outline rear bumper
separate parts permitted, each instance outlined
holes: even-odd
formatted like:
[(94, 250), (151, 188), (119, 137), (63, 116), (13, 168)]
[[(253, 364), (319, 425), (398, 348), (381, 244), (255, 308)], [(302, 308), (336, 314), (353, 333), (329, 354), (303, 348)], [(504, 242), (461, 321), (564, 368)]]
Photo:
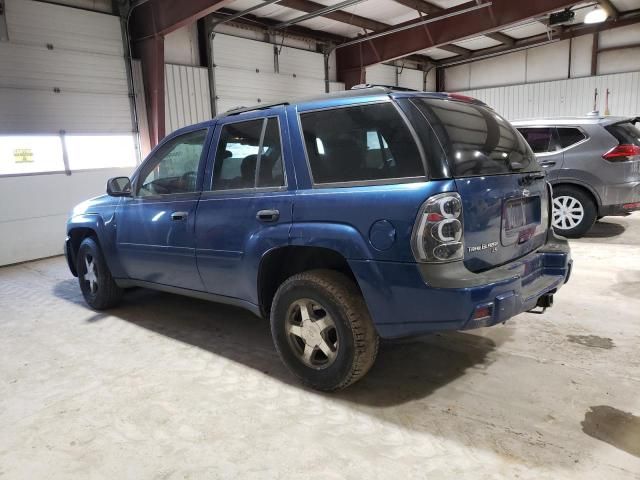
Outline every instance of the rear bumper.
[(640, 182), (636, 181), (620, 184), (607, 185), (605, 190), (602, 195), (602, 204), (599, 211), (599, 216), (617, 216), (626, 215), (635, 210), (640, 210)]
[[(366, 261), (351, 261), (351, 266), (358, 280), (379, 335), (384, 338), (391, 338), (417, 335), (446, 330), (461, 330), (488, 326), (503, 322), (520, 313), (533, 309), (541, 296), (554, 293), (569, 279), (572, 263), (567, 241), (554, 236), (549, 242), (539, 249), (513, 262), (483, 273), (475, 274), (465, 269), (462, 263), (437, 265)], [(475, 320), (474, 313), (481, 310), (486, 312), (488, 307), (489, 314)]]

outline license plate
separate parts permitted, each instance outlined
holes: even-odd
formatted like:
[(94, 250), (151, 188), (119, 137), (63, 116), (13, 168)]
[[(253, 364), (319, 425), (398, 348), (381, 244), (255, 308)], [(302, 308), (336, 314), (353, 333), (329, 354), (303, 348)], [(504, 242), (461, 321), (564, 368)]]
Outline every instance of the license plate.
[(505, 211), (505, 231), (509, 232), (515, 229), (518, 229), (527, 225), (528, 226), (526, 202), (530, 201), (530, 199), (523, 199), (521, 200), (517, 200), (507, 203)]

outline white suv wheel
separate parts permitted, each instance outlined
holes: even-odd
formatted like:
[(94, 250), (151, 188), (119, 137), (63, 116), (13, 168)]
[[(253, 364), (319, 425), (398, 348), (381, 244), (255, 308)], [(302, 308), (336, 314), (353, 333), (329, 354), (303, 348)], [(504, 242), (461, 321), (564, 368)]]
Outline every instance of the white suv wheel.
[(578, 226), (584, 220), (584, 208), (581, 202), (577, 199), (573, 197), (564, 195), (566, 196), (559, 196), (553, 199), (553, 226), (559, 230), (569, 230)]

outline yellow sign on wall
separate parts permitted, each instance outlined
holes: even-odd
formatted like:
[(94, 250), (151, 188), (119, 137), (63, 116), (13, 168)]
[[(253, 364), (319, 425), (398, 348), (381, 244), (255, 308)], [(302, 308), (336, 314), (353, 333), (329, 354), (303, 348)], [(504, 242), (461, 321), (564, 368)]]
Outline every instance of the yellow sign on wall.
[(33, 153), (32, 149), (28, 148), (19, 148), (14, 150), (14, 155), (15, 163), (33, 163)]

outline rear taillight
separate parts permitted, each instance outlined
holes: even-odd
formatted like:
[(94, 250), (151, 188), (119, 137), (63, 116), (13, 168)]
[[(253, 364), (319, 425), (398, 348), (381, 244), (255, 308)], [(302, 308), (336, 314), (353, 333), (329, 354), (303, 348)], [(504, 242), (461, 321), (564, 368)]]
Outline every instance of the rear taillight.
[(640, 160), (640, 146), (632, 144), (620, 144), (607, 152), (601, 157), (611, 162), (619, 162), (633, 160)]
[(420, 262), (439, 263), (461, 260), (464, 256), (463, 241), (462, 204), (460, 196), (456, 193), (443, 193), (431, 197), (422, 205), (414, 226), (412, 237), (412, 249), (416, 260)]

